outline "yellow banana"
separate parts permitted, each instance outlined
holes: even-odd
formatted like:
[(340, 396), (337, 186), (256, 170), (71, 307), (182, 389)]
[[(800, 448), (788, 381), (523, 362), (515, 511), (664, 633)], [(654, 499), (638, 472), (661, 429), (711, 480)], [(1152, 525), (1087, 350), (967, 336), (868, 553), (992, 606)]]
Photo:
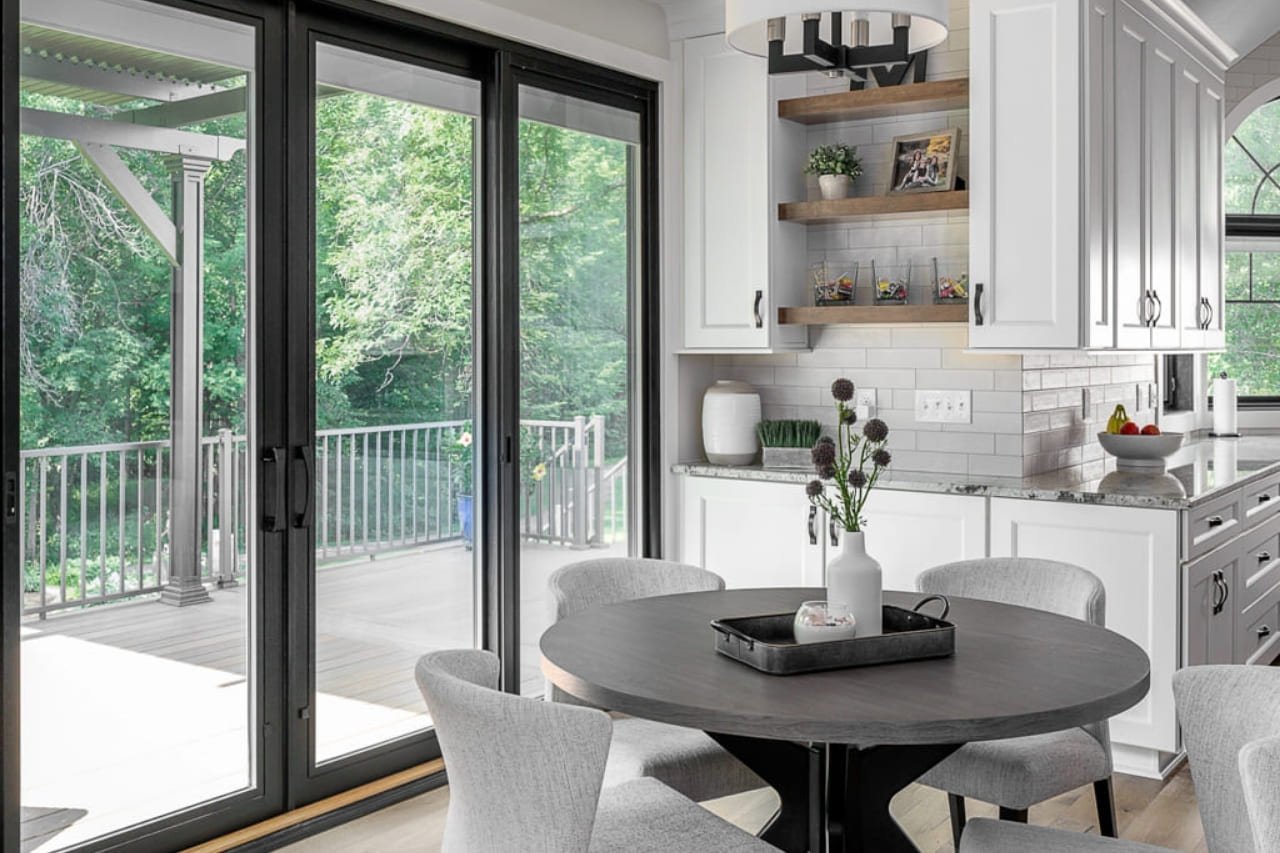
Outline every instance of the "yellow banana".
[(1107, 432), (1111, 434), (1116, 434), (1120, 433), (1121, 427), (1130, 420), (1123, 405), (1117, 405), (1109, 419), (1107, 425)]

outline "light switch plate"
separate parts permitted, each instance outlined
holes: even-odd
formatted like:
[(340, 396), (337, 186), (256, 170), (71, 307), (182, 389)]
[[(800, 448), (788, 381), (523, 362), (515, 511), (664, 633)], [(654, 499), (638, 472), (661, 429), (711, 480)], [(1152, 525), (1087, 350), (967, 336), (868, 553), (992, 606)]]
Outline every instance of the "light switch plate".
[(967, 390), (917, 390), (915, 398), (915, 421), (922, 423), (972, 423), (972, 409), (971, 392)]

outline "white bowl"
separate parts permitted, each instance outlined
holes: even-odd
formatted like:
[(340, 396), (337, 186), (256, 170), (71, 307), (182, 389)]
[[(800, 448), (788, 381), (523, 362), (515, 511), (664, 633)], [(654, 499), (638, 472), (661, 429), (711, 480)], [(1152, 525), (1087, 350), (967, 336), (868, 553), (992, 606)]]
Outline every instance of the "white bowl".
[(1184, 438), (1183, 433), (1169, 432), (1158, 435), (1125, 435), (1102, 432), (1098, 434), (1098, 439), (1106, 452), (1117, 458), (1117, 467), (1123, 470), (1164, 470), (1165, 460), (1180, 448)]

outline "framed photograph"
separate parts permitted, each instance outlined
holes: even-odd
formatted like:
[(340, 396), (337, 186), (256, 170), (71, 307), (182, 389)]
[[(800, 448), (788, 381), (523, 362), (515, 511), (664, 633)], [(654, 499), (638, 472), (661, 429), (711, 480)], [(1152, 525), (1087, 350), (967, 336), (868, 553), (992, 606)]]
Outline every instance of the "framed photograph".
[(890, 195), (911, 193), (949, 191), (954, 190), (956, 185), (956, 165), (959, 130), (954, 128), (934, 132), (895, 137), (892, 148), (891, 179), (888, 191)]

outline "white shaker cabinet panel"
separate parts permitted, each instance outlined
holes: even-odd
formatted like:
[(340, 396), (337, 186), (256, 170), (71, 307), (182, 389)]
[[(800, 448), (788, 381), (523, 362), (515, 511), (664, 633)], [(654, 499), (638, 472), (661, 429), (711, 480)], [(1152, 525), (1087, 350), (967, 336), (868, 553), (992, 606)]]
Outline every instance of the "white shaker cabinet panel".
[(973, 0), (970, 7), (970, 263), (972, 284), (970, 346), (988, 348), (1072, 348), (1080, 344), (1080, 148), (1081, 95), (1079, 87), (1081, 23), (1078, 6), (1070, 2), (1045, 3), (1022, 0)]
[(1082, 566), (1100, 577), (1106, 589), (1106, 626), (1130, 639), (1147, 653), (1151, 662), (1151, 689), (1146, 699), (1111, 720), (1111, 736), (1117, 743), (1176, 753), (1178, 741), (1171, 680), (1179, 658), (1179, 595), (1178, 512), (1162, 510), (995, 498), (990, 501), (990, 545), (992, 557), (1013, 556), (1060, 560)]
[(715, 478), (685, 477), (682, 495), (682, 561), (697, 565), (723, 576), (728, 588), (795, 586), (823, 586), (823, 546), (821, 513), (812, 513), (802, 484), (751, 482)]
[(803, 75), (770, 80), (766, 60), (730, 49), (721, 34), (688, 39), (684, 44), (684, 347), (688, 349), (739, 350), (806, 347), (808, 335), (803, 327), (781, 327), (777, 322), (777, 307), (799, 303), (805, 283), (805, 226), (777, 221), (777, 202), (803, 199), (804, 128), (776, 118), (777, 97), (803, 95)]
[[(884, 589), (915, 591), (917, 576), (926, 569), (951, 562), (984, 557), (987, 553), (986, 502), (985, 498), (889, 490), (881, 488), (875, 491), (866, 505), (865, 522), (867, 553), (881, 563)], [(839, 551), (840, 531), (836, 531), (836, 539), (829, 539), (826, 557), (828, 561)]]

